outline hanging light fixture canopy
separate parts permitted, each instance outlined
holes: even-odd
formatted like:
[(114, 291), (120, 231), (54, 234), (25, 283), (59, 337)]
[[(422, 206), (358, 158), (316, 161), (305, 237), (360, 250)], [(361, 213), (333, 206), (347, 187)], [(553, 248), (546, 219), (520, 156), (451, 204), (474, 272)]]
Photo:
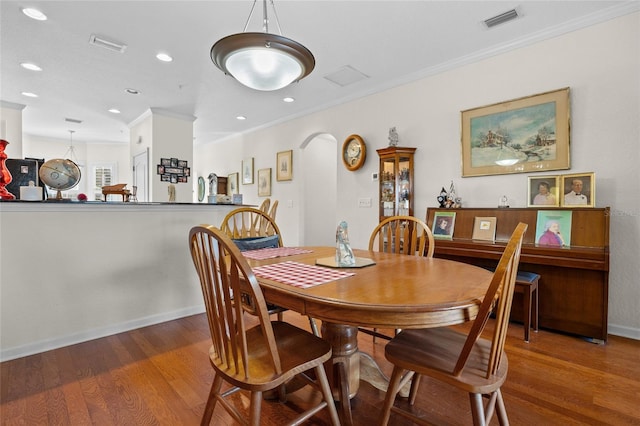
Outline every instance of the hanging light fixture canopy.
[(213, 45), (210, 54), (212, 60), (217, 67), (227, 74), (231, 75), (242, 84), (255, 90), (268, 91), (278, 90), (307, 76), (314, 69), (315, 61), (313, 54), (301, 44), (282, 35), (273, 0), (270, 1), (274, 14), (280, 35), (268, 33), (267, 0), (263, 0), (263, 32), (246, 32), (257, 1), (255, 0), (243, 32), (235, 34), (222, 38)]

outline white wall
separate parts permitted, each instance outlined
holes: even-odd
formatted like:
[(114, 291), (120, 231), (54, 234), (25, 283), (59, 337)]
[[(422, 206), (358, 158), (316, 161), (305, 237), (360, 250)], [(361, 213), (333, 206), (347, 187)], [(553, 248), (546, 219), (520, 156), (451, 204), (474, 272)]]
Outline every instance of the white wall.
[[(225, 172), (239, 171), (241, 156), (256, 156), (256, 168), (274, 167), (276, 152), (297, 147), (312, 134), (331, 133), (338, 141), (335, 158), (338, 162), (341, 143), (351, 133), (360, 134), (368, 144), (368, 158), (363, 168), (351, 173), (339, 164), (337, 179), (337, 217), (349, 222), (351, 240), (354, 247), (366, 247), (369, 234), (378, 221), (376, 202), (371, 209), (357, 208), (358, 197), (370, 197), (377, 201), (377, 183), (371, 181), (371, 173), (379, 171), (375, 149), (386, 147), (389, 126), (397, 126), (401, 146), (416, 146), (415, 215), (424, 217), (427, 206), (437, 206), (436, 198), (442, 186), (448, 187), (453, 179), (464, 206), (483, 207), (496, 206), (501, 195), (506, 194), (514, 207), (526, 207), (528, 173), (461, 179), (460, 111), (476, 107), (567, 87), (571, 87), (571, 169), (551, 173), (596, 172), (597, 192), (596, 206), (611, 206), (611, 262), (609, 304), (609, 332), (640, 339), (640, 318), (637, 307), (640, 295), (638, 254), (640, 250), (640, 198), (638, 194), (640, 154), (640, 13), (635, 13), (471, 64), (282, 124), (231, 138), (220, 143), (196, 146), (195, 158), (200, 158), (197, 168)], [(278, 215), (278, 221), (288, 245), (299, 244), (300, 204), (294, 202), (293, 207), (282, 209), (287, 215)], [(302, 185), (300, 170), (294, 167), (294, 181), (285, 184), (273, 181), (273, 199), (283, 200), (292, 195), (291, 186)], [(240, 188), (250, 202), (258, 202), (254, 187)], [(315, 220), (313, 215), (303, 220)]]
[(7, 102), (5, 101), (0, 101), (0, 139), (4, 139), (10, 144), (6, 147), (5, 152), (9, 158), (23, 158), (22, 131), (22, 112), (26, 105)]
[(120, 203), (0, 203), (0, 361), (11, 359), (205, 311), (202, 296), (188, 248), (188, 233), (193, 225), (207, 222), (220, 223), (233, 206), (215, 206)]

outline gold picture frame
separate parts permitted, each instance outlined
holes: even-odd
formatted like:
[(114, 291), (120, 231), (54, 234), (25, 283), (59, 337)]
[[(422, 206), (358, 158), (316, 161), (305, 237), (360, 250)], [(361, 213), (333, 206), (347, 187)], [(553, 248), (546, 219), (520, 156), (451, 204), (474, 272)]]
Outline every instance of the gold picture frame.
[(560, 204), (559, 187), (560, 189), (560, 176), (556, 175), (549, 175), (545, 176), (530, 176), (528, 179), (528, 188), (527, 207), (534, 207), (543, 206), (548, 207), (558, 207)]
[(254, 184), (254, 157), (249, 157), (242, 160), (242, 181), (243, 185)]
[(292, 154), (292, 150), (277, 152), (276, 165), (276, 181), (288, 181), (292, 180), (293, 174)]
[[(591, 172), (579, 173), (562, 175), (561, 194), (561, 207), (595, 207), (595, 173)], [(577, 185), (578, 181), (581, 185)], [(579, 195), (576, 194), (577, 191)]]
[(461, 111), (462, 176), (467, 177), (558, 170), (570, 168), (570, 88), (561, 89), (467, 110)]
[(258, 183), (258, 196), (261, 197), (271, 196), (271, 168), (267, 168), (263, 169), (259, 169), (257, 177)]

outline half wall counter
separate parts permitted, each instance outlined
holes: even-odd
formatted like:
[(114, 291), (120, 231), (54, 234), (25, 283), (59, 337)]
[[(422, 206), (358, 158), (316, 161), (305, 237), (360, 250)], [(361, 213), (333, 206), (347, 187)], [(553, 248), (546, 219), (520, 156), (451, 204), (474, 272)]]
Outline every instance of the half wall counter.
[(219, 225), (226, 214), (238, 205), (163, 203), (108, 203), (0, 202), (0, 360), (7, 360), (194, 314), (204, 312), (201, 292), (188, 250), (188, 233), (191, 227), (198, 224)]

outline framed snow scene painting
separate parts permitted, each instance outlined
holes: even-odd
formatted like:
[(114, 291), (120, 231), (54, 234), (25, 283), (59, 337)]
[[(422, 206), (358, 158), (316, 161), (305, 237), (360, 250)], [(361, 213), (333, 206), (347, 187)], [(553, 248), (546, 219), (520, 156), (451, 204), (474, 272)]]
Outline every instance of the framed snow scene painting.
[(462, 130), (461, 134), (462, 150), (462, 177), (534, 172), (553, 170), (570, 169), (570, 113), (569, 88), (562, 89), (462, 111)]

